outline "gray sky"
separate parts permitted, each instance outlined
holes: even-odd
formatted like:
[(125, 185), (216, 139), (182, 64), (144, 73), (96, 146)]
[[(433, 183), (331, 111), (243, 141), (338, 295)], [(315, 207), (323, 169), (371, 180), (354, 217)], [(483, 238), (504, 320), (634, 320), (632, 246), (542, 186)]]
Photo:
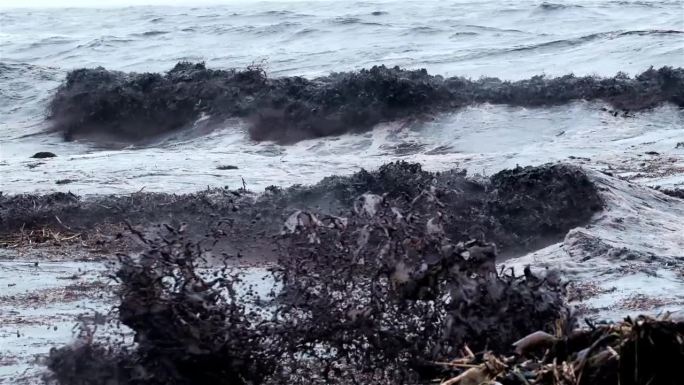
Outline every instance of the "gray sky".
[(0, 7), (69, 7), (73, 6), (82, 7), (103, 7), (118, 6), (141, 5), (194, 5), (221, 4), (250, 1), (248, 0), (0, 0)]

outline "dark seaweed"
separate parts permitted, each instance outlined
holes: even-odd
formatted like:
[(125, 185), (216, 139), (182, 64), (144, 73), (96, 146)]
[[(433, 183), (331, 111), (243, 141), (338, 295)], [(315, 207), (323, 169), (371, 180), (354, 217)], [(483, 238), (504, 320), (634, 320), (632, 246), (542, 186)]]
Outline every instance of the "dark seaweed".
[(67, 140), (79, 137), (88, 137), (97, 140), (103, 137), (129, 141), (138, 141), (183, 128), (189, 128), (203, 114), (209, 115), (208, 126), (230, 117), (242, 117), (250, 123), (250, 136), (256, 140), (272, 140), (283, 143), (291, 143), (304, 139), (370, 130), (378, 122), (415, 118), (478, 103), (490, 103), (526, 106), (543, 106), (563, 104), (575, 100), (603, 100), (627, 112), (647, 109), (668, 102), (684, 107), (684, 69), (668, 67), (648, 70), (632, 78), (622, 74), (609, 78), (570, 75), (554, 78), (539, 76), (513, 82), (492, 78), (473, 80), (460, 77), (447, 78), (428, 74), (426, 70), (410, 70), (378, 66), (353, 72), (341, 72), (310, 80), (300, 77), (269, 78), (260, 67), (250, 67), (244, 70), (215, 70), (206, 68), (204, 64), (183, 62), (164, 74), (116, 72), (101, 68), (72, 70), (51, 101), (50, 114), (54, 129), (63, 133)]
[[(495, 271), (496, 247), (480, 241), (454, 242), (445, 235), (427, 214), (439, 215), (440, 205), (428, 192), (411, 195), (373, 200), (373, 204), (357, 205), (347, 218), (300, 211), (293, 213), (276, 241), (279, 252), (278, 265), (270, 270), (273, 278), (281, 287), (264, 300), (254, 293), (241, 275), (228, 269), (232, 255), (209, 259), (210, 246), (189, 241), (184, 230), (164, 225), (158, 238), (148, 239), (131, 226), (130, 230), (147, 246), (141, 257), (122, 255), (116, 276), (120, 283), (119, 321), (134, 331), (136, 346), (122, 342), (108, 346), (91, 340), (52, 351), (47, 363), (59, 384), (320, 384), (396, 383), (403, 384), (428, 381), (445, 370), (434, 362), (450, 359), (466, 342), (474, 349), (511, 349), (510, 344), (530, 330), (542, 329), (551, 332), (557, 319), (567, 314), (563, 299), (564, 288), (559, 280), (532, 275), (528, 270), (521, 276)], [(230, 225), (222, 221), (204, 239), (215, 245)]]
[(244, 190), (214, 189), (183, 195), (141, 192), (126, 196), (101, 196), (84, 199), (72, 194), (58, 193), (39, 196), (31, 195), (0, 196), (0, 234), (41, 229), (45, 226), (61, 230), (65, 227), (87, 235), (97, 228), (103, 233), (115, 236), (106, 226), (120, 225), (126, 221), (146, 229), (163, 222), (175, 225), (186, 222), (199, 239), (203, 236), (211, 219), (223, 218), (233, 224), (223, 245), (230, 252), (240, 252), (249, 257), (273, 260), (275, 256), (268, 238), (279, 231), (282, 223), (293, 210), (312, 210), (330, 215), (348, 216), (360, 194), (371, 193), (392, 199), (413, 197), (422, 193), (421, 200), (428, 194), (440, 202), (445, 232), (452, 239), (482, 239), (496, 244), (500, 252), (506, 256), (527, 251), (559, 241), (574, 227), (586, 224), (594, 213), (602, 208), (599, 192), (579, 168), (560, 164), (521, 168), (500, 172), (490, 178), (477, 180), (467, 178), (464, 172), (457, 170), (435, 173), (423, 170), (419, 164), (399, 162), (385, 165), (372, 172), (363, 170), (350, 176), (335, 176), (326, 178), (314, 186), (296, 186), (284, 189), (270, 188), (257, 197)]

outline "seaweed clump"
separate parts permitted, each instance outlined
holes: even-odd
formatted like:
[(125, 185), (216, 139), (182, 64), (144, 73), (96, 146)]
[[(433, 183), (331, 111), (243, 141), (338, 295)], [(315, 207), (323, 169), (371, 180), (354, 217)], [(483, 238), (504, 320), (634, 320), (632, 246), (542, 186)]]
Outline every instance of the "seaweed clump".
[(199, 267), (205, 260), (206, 246), (187, 240), (182, 229), (164, 226), (160, 238), (150, 239), (130, 226), (131, 230), (149, 249), (138, 257), (121, 254), (116, 278), (120, 284), (120, 303), (117, 309), (118, 321), (133, 331), (135, 347), (123, 341), (110, 341), (109, 345), (94, 342), (88, 325), (83, 325), (87, 338), (76, 344), (51, 351), (47, 366), (55, 373), (50, 379), (62, 384), (247, 384), (262, 383), (264, 378), (275, 366), (275, 354), (266, 355), (266, 329), (252, 326), (257, 317), (248, 310), (247, 295), (240, 297), (237, 290), (240, 280), (239, 274), (232, 273), (227, 265), (229, 257), (217, 259), (226, 263), (209, 271)]
[(480, 103), (491, 103), (525, 106), (543, 106), (563, 104), (575, 100), (603, 100), (624, 111), (640, 111), (667, 102), (684, 107), (684, 69), (668, 67), (647, 70), (633, 78), (621, 73), (611, 78), (567, 75), (554, 78), (539, 76), (514, 82), (492, 78), (472, 79), (431, 75), (425, 70), (409, 70), (396, 67), (377, 66), (357, 71), (333, 73), (312, 80), (297, 76), (270, 78), (260, 66), (251, 66), (243, 70), (218, 70), (206, 68), (205, 64), (181, 62), (165, 74), (151, 73), (126, 73), (99, 68), (71, 70), (51, 101), (49, 109), (54, 129), (63, 133), (67, 140), (79, 137), (112, 138), (128, 141), (139, 141), (172, 131), (197, 125), (200, 120), (202, 128), (234, 116), (248, 120), (251, 139), (292, 143), (300, 140), (369, 130), (379, 122), (414, 118)]
[(39, 196), (26, 194), (0, 196), (0, 235), (44, 230), (64, 231), (65, 226), (69, 231), (90, 235), (98, 232), (116, 238), (124, 221), (146, 228), (163, 223), (187, 223), (189, 232), (196, 234), (194, 240), (201, 239), (213, 223), (206, 218), (227, 217), (233, 225), (220, 245), (230, 244), (247, 256), (273, 261), (277, 258), (267, 237), (278, 232), (284, 219), (294, 210), (313, 211), (322, 214), (348, 216), (359, 196), (370, 193), (398, 203), (429, 195), (437, 200), (446, 237), (455, 240), (479, 239), (494, 243), (503, 257), (528, 251), (560, 241), (573, 227), (585, 225), (603, 205), (599, 191), (579, 167), (555, 164), (501, 171), (488, 179), (469, 178), (463, 170), (453, 170), (437, 173), (424, 170), (419, 163), (393, 162), (371, 171), (362, 170), (350, 176), (331, 176), (312, 186), (294, 186), (286, 189), (270, 188), (256, 199), (246, 190), (210, 189), (191, 194), (173, 194), (141, 192), (126, 196), (97, 196), (83, 199), (70, 193), (56, 193)]
[[(277, 263), (267, 269), (252, 269), (239, 266), (240, 254), (218, 253), (215, 248), (235, 224), (228, 217), (216, 221), (199, 242), (186, 227), (161, 226), (154, 239), (130, 225), (128, 230), (146, 246), (141, 256), (122, 255), (116, 275), (120, 283), (118, 321), (130, 329), (135, 341), (98, 338), (90, 332), (76, 344), (53, 350), (48, 358), (49, 380), (63, 385), (214, 384), (421, 384), (448, 377), (447, 384), (477, 384), (498, 382), (503, 385), (674, 384), (676, 363), (684, 357), (682, 322), (641, 318), (614, 325), (593, 325), (581, 330), (565, 301), (565, 285), (554, 270), (534, 274), (528, 267), (522, 272), (496, 268), (497, 247), (479, 239), (461, 239), (449, 231), (448, 205), (434, 180), (386, 193), (365, 192), (352, 199), (346, 212), (334, 213), (300, 209), (290, 213), (272, 242), (278, 254)], [(492, 181), (497, 195), (508, 196), (507, 188), (520, 189), (519, 194), (534, 196), (528, 184), (543, 178), (532, 169), (515, 169)], [(385, 184), (407, 171), (420, 180), (429, 174), (403, 164), (393, 164), (383, 171)], [(512, 203), (528, 204), (524, 196), (513, 195)], [(377, 179), (368, 178), (371, 187)]]
[(281, 359), (313, 378), (342, 383), (421, 383), (443, 373), (443, 368), (435, 363), (450, 359), (465, 344), (479, 350), (509, 351), (512, 343), (530, 330), (552, 330), (559, 317), (573, 322), (564, 304), (564, 286), (553, 272), (538, 277), (527, 270), (522, 275), (496, 270), (496, 247), (483, 241), (473, 240), (454, 242), (445, 235), (439, 201), (429, 189), (414, 195), (391, 198), (370, 194), (361, 195), (354, 204), (354, 214), (347, 218), (321, 216), (308, 212), (296, 212), (286, 221), (284, 251), (275, 274), (282, 286), (279, 301), (287, 305), (280, 315), (296, 321), (290, 329), (298, 346), (306, 347), (306, 356), (315, 354), (320, 362), (316, 367), (297, 359), (302, 352)]
[(505, 243), (513, 249), (526, 250), (546, 246), (546, 240), (555, 238), (559, 234), (564, 233), (590, 218), (594, 213), (602, 208), (603, 204), (594, 185), (580, 169), (561, 165), (555, 165), (547, 167), (517, 167), (513, 169), (501, 171), (490, 178), (492, 192), (487, 202), (487, 211), (492, 218), (496, 218), (503, 234), (510, 234), (513, 239)]
[(359, 383), (412, 383), (429, 380), (445, 371), (437, 362), (450, 358), (466, 343), (478, 349), (510, 349), (510, 344), (529, 330), (541, 329), (551, 332), (558, 317), (568, 316), (563, 299), (564, 287), (558, 279), (533, 275), (529, 270), (522, 276), (495, 270), (496, 248), (477, 239), (458, 243), (449, 239), (434, 219), (439, 216), (438, 201), (426, 190), (417, 195), (392, 199), (370, 194), (361, 195), (347, 218), (302, 211), (292, 212), (276, 241), (281, 257), (265, 278), (273, 283), (270, 294), (258, 294), (254, 280), (245, 279), (248, 273), (228, 263), (234, 256), (211, 255), (210, 250), (230, 224), (221, 223), (200, 243), (188, 241), (184, 229), (162, 226), (160, 236), (152, 241), (133, 227), (129, 228), (149, 247), (140, 257), (122, 256), (117, 275), (121, 285), (118, 320), (132, 330), (136, 344), (91, 341), (54, 350), (47, 363), (60, 384), (180, 384)]
[(51, 102), (49, 108), (56, 130), (63, 132), (66, 141), (85, 134), (134, 141), (152, 137), (187, 126), (200, 117), (203, 112), (221, 112), (221, 116), (243, 116), (247, 111), (248, 96), (263, 88), (266, 78), (262, 71), (252, 68), (241, 71), (208, 69), (201, 63), (180, 62), (164, 75), (156, 73), (130, 74), (98, 68), (73, 70), (68, 73), (65, 81)]

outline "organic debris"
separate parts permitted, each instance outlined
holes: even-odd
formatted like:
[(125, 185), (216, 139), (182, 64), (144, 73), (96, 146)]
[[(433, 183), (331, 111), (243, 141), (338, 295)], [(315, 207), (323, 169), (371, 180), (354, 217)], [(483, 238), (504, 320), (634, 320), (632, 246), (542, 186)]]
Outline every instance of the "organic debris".
[[(521, 272), (496, 269), (497, 247), (485, 240), (465, 238), (451, 226), (461, 220), (456, 213), (470, 209), (504, 210), (496, 201), (508, 200), (513, 214), (500, 216), (501, 227), (510, 229), (535, 217), (539, 224), (535, 231), (553, 226), (540, 217), (564, 215), (565, 209), (544, 206), (542, 188), (585, 215), (594, 212), (572, 195), (594, 191), (592, 185), (583, 183), (576, 169), (559, 166), (510, 170), (494, 177), (487, 187), (469, 186), (454, 173), (432, 174), (408, 163), (393, 163), (374, 173), (363, 172), (348, 178), (332, 178), (310, 188), (266, 189), (267, 205), (261, 206), (257, 223), (277, 216), (264, 209), (289, 211), (274, 238), (262, 237), (277, 255), (271, 268), (257, 273), (236, 263), (244, 256), (216, 247), (233, 238), (248, 205), (237, 199), (244, 192), (226, 193), (240, 209), (202, 218), (208, 223), (201, 237), (188, 225), (160, 225), (156, 230), (129, 225), (128, 232), (144, 246), (143, 254), (122, 254), (116, 276), (120, 284), (118, 319), (135, 335), (135, 343), (122, 339), (94, 340), (91, 325), (83, 324), (85, 337), (73, 345), (52, 351), (47, 362), (52, 374), (49, 379), (63, 385), (88, 384), (180, 384), (427, 384), (439, 378), (448, 384), (557, 385), (621, 384), (672, 384), (674, 363), (682, 361), (682, 323), (666, 320), (639, 319), (616, 325), (591, 325), (579, 330), (574, 314), (566, 305), (566, 285), (555, 270), (535, 274), (528, 268)], [(491, 200), (455, 200), (456, 195), (478, 190), (491, 191)], [(556, 181), (558, 175), (571, 186), (547, 188)], [(309, 209), (291, 209), (305, 201)]]
[(49, 243), (56, 246), (76, 242), (80, 242), (81, 233), (76, 233), (68, 231), (59, 231), (48, 227), (44, 227), (41, 229), (36, 229), (26, 230), (22, 229), (18, 232), (10, 234), (6, 234), (0, 235), (0, 246), (10, 248), (28, 247), (34, 245)]
[[(550, 272), (546, 278), (535, 276), (527, 269), (522, 276), (495, 270), (496, 246), (481, 241), (453, 242), (446, 236), (444, 218), (440, 212), (442, 205), (432, 192), (424, 190), (409, 196), (399, 195), (394, 198), (365, 194), (359, 197), (349, 218), (322, 216), (308, 212), (297, 212), (287, 221), (284, 230), (283, 255), (274, 274), (284, 286), (278, 300), (289, 305), (279, 314), (298, 320), (289, 330), (300, 333), (298, 346), (308, 346), (307, 356), (319, 352), (324, 367), (332, 368), (320, 373), (320, 367), (302, 367), (296, 355), (288, 358), (289, 366), (305, 372), (314, 371), (306, 377), (334, 378), (345, 383), (371, 381), (378, 382), (413, 383), (425, 380), (443, 369), (431, 362), (445, 360), (466, 342), (477, 349), (506, 349), (527, 330), (540, 328), (551, 330), (557, 318), (568, 315), (563, 304), (564, 287)], [(336, 364), (350, 368), (342, 373), (333, 371)], [(373, 378), (362, 375), (367, 371), (376, 371)]]
[(513, 385), (595, 385), (670, 385), (681, 384), (684, 377), (681, 372), (681, 366), (684, 361), (684, 322), (671, 320), (666, 316), (657, 319), (643, 316), (634, 319), (628, 318), (618, 324), (590, 325), (588, 329), (576, 330), (569, 334), (561, 333), (556, 337), (542, 332), (533, 333), (520, 341), (538, 341), (540, 336), (543, 344), (533, 344), (511, 356), (485, 354), (481, 356), (469, 355), (445, 364), (464, 372), (441, 385), (490, 384)]
[(136, 345), (101, 346), (92, 342), (52, 351), (48, 364), (60, 384), (262, 384), (291, 383), (298, 384), (413, 383), (427, 381), (445, 368), (432, 363), (449, 358), (467, 341), (477, 349), (506, 349), (529, 329), (552, 330), (559, 316), (572, 322), (563, 303), (564, 286), (549, 273), (546, 278), (527, 272), (520, 276), (495, 270), (496, 247), (481, 241), (453, 242), (440, 230), (441, 224), (435, 221), (441, 203), (428, 190), (413, 195), (385, 198), (370, 194), (360, 196), (346, 218), (297, 210), (287, 219), (277, 240), (280, 256), (277, 264), (266, 277), (273, 287), (267, 296), (259, 295), (243, 271), (229, 266), (238, 255), (219, 255), (210, 251), (230, 228), (230, 222), (219, 221), (201, 243), (188, 241), (184, 227), (161, 226), (158, 238), (152, 240), (133, 227), (129, 228), (148, 248), (140, 257), (122, 255), (117, 275), (121, 286), (119, 320), (134, 332)]
[(279, 232), (283, 221), (295, 210), (315, 211), (327, 215), (346, 215), (357, 203), (356, 198), (367, 193), (392, 199), (413, 196), (420, 200), (436, 200), (442, 216), (432, 224), (440, 224), (450, 239), (484, 239), (497, 244), (498, 251), (505, 257), (531, 250), (562, 240), (569, 229), (586, 224), (595, 212), (602, 208), (600, 194), (580, 168), (561, 164), (519, 168), (499, 172), (487, 180), (470, 178), (463, 171), (457, 170), (435, 173), (423, 170), (419, 164), (397, 162), (384, 165), (373, 171), (360, 171), (350, 176), (331, 176), (312, 186), (295, 186), (285, 189), (267, 188), (264, 194), (257, 196), (245, 190), (211, 189), (184, 195), (144, 192), (127, 195), (81, 198), (71, 193), (56, 193), (38, 196), (30, 195), (0, 196), (0, 234), (15, 234), (19, 229), (65, 231), (88, 234), (95, 228), (110, 228), (118, 231), (107, 235), (118, 238), (119, 225), (127, 221), (146, 230), (164, 222), (177, 226), (183, 221), (195, 235), (194, 240), (201, 239), (211, 224), (207, 218), (224, 218), (233, 224), (220, 246), (228, 246), (223, 250), (232, 253), (240, 252), (251, 259), (273, 261), (277, 258), (267, 237)]
[(675, 188), (671, 189), (663, 188), (657, 189), (667, 195), (678, 198), (683, 199), (684, 199), (684, 188)]
[(192, 126), (202, 118), (202, 126), (223, 121), (229, 117), (243, 117), (250, 123), (250, 136), (256, 140), (272, 140), (287, 144), (304, 139), (368, 130), (379, 122), (415, 118), (478, 103), (491, 103), (528, 106), (557, 105), (576, 100), (603, 100), (624, 111), (638, 111), (669, 102), (684, 106), (684, 69), (668, 67), (648, 70), (632, 78), (621, 73), (611, 78), (565, 76), (554, 78), (539, 76), (513, 82), (492, 78), (475, 80), (459, 77), (446, 78), (428, 74), (426, 70), (410, 70), (378, 66), (353, 72), (340, 72), (311, 80), (300, 77), (269, 78), (261, 67), (251, 66), (244, 70), (211, 70), (202, 63), (181, 62), (165, 74), (142, 73), (126, 73), (99, 68), (71, 70), (51, 102), (51, 117), (54, 129), (63, 133), (67, 141), (79, 137), (89, 137), (96, 141), (104, 136), (131, 141), (143, 140), (167, 132)]
[(587, 385), (591, 384), (678, 385), (679, 364), (684, 358), (684, 322), (642, 317), (616, 324), (593, 325), (580, 330), (563, 304), (564, 285), (549, 273), (543, 278), (526, 271), (519, 277), (494, 270), (495, 248), (476, 240), (454, 244), (430, 224), (431, 218), (420, 214), (436, 206), (408, 199), (376, 199), (366, 196), (348, 218), (296, 211), (284, 225), (279, 241), (282, 258), (272, 271), (273, 289), (264, 298), (240, 270), (228, 267), (233, 256), (218, 257), (208, 251), (223, 231), (219, 225), (203, 245), (186, 241), (183, 229), (162, 228), (163, 237), (150, 241), (133, 228), (129, 229), (149, 247), (139, 258), (123, 256), (117, 276), (121, 283), (119, 320), (134, 331), (136, 345), (95, 342), (90, 331), (77, 344), (52, 351), (47, 362), (54, 375), (49, 378), (61, 384), (379, 384), (426, 384), (443, 377), (442, 385), (539, 385)]

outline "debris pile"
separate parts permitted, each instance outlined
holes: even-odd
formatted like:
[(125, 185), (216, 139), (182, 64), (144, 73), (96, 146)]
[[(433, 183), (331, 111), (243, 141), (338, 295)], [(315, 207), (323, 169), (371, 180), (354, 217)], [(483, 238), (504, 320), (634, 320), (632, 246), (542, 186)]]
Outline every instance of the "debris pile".
[(0, 195), (0, 238), (17, 238), (23, 233), (48, 229), (55, 233), (81, 234), (85, 240), (95, 230), (116, 239), (124, 222), (147, 228), (164, 223), (178, 226), (183, 221), (196, 236), (194, 240), (201, 239), (214, 220), (224, 217), (233, 224), (221, 245), (232, 244), (231, 253), (239, 252), (259, 260), (276, 260), (267, 237), (278, 232), (283, 221), (295, 210), (315, 211), (322, 214), (348, 216), (358, 196), (369, 193), (389, 199), (432, 195), (437, 199), (446, 236), (454, 240), (481, 239), (495, 243), (503, 256), (522, 253), (562, 240), (570, 229), (586, 224), (603, 205), (599, 192), (582, 170), (576, 167), (560, 164), (520, 168), (500, 172), (489, 178), (473, 178), (458, 170), (436, 173), (423, 170), (418, 163), (394, 162), (372, 171), (362, 170), (352, 175), (329, 177), (312, 186), (295, 186), (283, 189), (275, 187), (267, 188), (264, 194), (257, 196), (247, 191), (218, 188), (183, 195), (145, 192), (122, 196), (101, 196), (82, 198), (70, 193), (56, 193), (44, 195)]
[(219, 256), (209, 253), (231, 224), (220, 222), (201, 244), (188, 241), (183, 228), (161, 227), (158, 239), (151, 240), (131, 226), (130, 231), (148, 246), (140, 257), (122, 255), (117, 275), (121, 286), (118, 319), (134, 332), (136, 345), (87, 341), (52, 351), (48, 365), (59, 383), (172, 384), (344, 383), (425, 382), (444, 369), (432, 362), (448, 359), (466, 342), (481, 349), (505, 349), (528, 330), (541, 329), (551, 332), (557, 319), (568, 315), (563, 301), (564, 287), (552, 272), (543, 277), (526, 272), (520, 276), (495, 270), (496, 247), (483, 241), (452, 242), (441, 229), (438, 199), (429, 191), (391, 199), (368, 193), (358, 197), (348, 218), (297, 210), (289, 217), (276, 241), (281, 256), (269, 275), (274, 290), (265, 298), (258, 295), (240, 269), (230, 268), (235, 255)]
[(229, 258), (217, 260), (210, 274), (200, 268), (207, 250), (198, 243), (188, 242), (181, 229), (165, 226), (163, 236), (152, 241), (131, 226), (130, 231), (149, 247), (139, 258), (121, 254), (116, 278), (120, 285), (120, 303), (117, 309), (118, 321), (132, 330), (135, 336), (135, 346), (122, 339), (111, 338), (105, 343), (93, 340), (95, 325), (82, 325), (82, 338), (74, 345), (51, 351), (47, 366), (55, 373), (48, 380), (63, 384), (245, 384), (260, 383), (276, 367), (275, 354), (266, 355), (268, 328), (258, 326), (258, 316), (247, 309), (249, 293), (241, 297), (238, 293), (240, 274), (231, 272), (228, 266)]
[(181, 62), (165, 74), (149, 73), (126, 73), (99, 68), (72, 70), (50, 103), (50, 116), (55, 130), (63, 133), (67, 141), (81, 136), (95, 140), (112, 139), (138, 141), (181, 128), (188, 128), (201, 120), (202, 127), (233, 117), (245, 118), (250, 124), (250, 136), (256, 140), (272, 140), (282, 143), (290, 143), (305, 139), (369, 130), (379, 122), (415, 118), (478, 103), (490, 103), (529, 106), (557, 105), (576, 100), (603, 100), (626, 112), (646, 109), (668, 102), (684, 107), (684, 69), (668, 67), (648, 70), (632, 78), (622, 74), (609, 78), (565, 76), (554, 78), (539, 76), (513, 82), (492, 78), (473, 80), (460, 77), (445, 78), (438, 75), (429, 75), (426, 70), (410, 70), (378, 66), (353, 72), (336, 73), (310, 80), (300, 77), (269, 78), (261, 67), (253, 66), (243, 70), (215, 70), (206, 68), (204, 63)]
[[(535, 276), (528, 269), (518, 277), (513, 271), (497, 271), (495, 263), (497, 254), (495, 245), (476, 240), (454, 242), (444, 232), (445, 218), (440, 211), (444, 206), (432, 190), (424, 190), (412, 195), (399, 195), (395, 198), (367, 193), (356, 199), (353, 214), (346, 218), (299, 211), (289, 218), (283, 230), (282, 255), (274, 274), (283, 287), (277, 301), (285, 305), (279, 315), (291, 323), (289, 339), (301, 348), (283, 360), (306, 378), (321, 378), (320, 383), (328, 383), (333, 379), (338, 383), (421, 383), (442, 372), (443, 367), (433, 364), (453, 356), (466, 342), (477, 349), (506, 350), (529, 330), (553, 330), (556, 320), (562, 317), (572, 324), (572, 316), (564, 305), (565, 287), (553, 270), (543, 276)], [(317, 357), (318, 365), (296, 359), (302, 355)]]
[[(120, 302), (116, 310), (117, 320), (134, 334), (134, 342), (109, 336), (96, 338), (91, 325), (83, 325), (83, 338), (73, 345), (53, 350), (47, 362), (52, 374), (47, 380), (63, 385), (214, 384), (426, 384), (441, 380), (448, 384), (556, 385), (617, 384), (673, 384), (674, 370), (683, 357), (683, 323), (642, 318), (616, 325), (592, 325), (581, 330), (572, 311), (566, 305), (566, 284), (553, 269), (540, 273), (496, 268), (497, 247), (483, 239), (464, 238), (450, 228), (452, 202), (447, 188), (458, 173), (430, 174), (413, 165), (395, 162), (374, 173), (360, 173), (348, 179), (331, 179), (309, 188), (269, 189), (271, 207), (286, 207), (300, 200), (311, 203), (308, 209), (291, 210), (270, 241), (278, 256), (273, 265), (257, 279), (237, 263), (243, 255), (216, 249), (240, 223), (217, 215), (199, 241), (189, 227), (161, 225), (154, 233), (129, 224), (128, 231), (146, 247), (141, 255), (121, 254), (117, 272)], [(533, 217), (561, 215), (565, 209), (541, 210), (535, 183), (542, 187), (549, 171), (579, 191), (587, 187), (573, 178), (574, 169), (514, 169), (495, 177), (485, 189), (498, 199), (506, 196), (514, 210), (537, 210)], [(338, 202), (319, 210), (312, 208), (316, 202)], [(560, 204), (575, 204), (559, 190)], [(506, 217), (514, 225), (518, 219), (527, 220), (523, 215)], [(491, 207), (491, 201), (478, 200), (482, 207)], [(550, 225), (540, 218), (538, 230)], [(339, 188), (331, 190), (323, 187), (332, 184)]]
[(18, 248), (40, 244), (53, 244), (51, 245), (59, 246), (67, 242), (80, 242), (81, 233), (74, 233), (66, 231), (62, 232), (53, 230), (53, 229), (47, 227), (37, 230), (21, 231), (15, 234), (0, 235), (0, 246), (7, 248)]
[(507, 385), (533, 385), (537, 384), (562, 385), (671, 385), (680, 384), (682, 380), (681, 365), (684, 361), (684, 321), (669, 320), (667, 316), (657, 319), (641, 316), (634, 319), (628, 318), (620, 323), (600, 325), (589, 325), (589, 328), (555, 336), (540, 331), (530, 334), (516, 343), (516, 354), (507, 357), (489, 352), (477, 355), (466, 349), (463, 357), (442, 364), (448, 367), (457, 368), (461, 373), (441, 383), (443, 385), (496, 384)]

